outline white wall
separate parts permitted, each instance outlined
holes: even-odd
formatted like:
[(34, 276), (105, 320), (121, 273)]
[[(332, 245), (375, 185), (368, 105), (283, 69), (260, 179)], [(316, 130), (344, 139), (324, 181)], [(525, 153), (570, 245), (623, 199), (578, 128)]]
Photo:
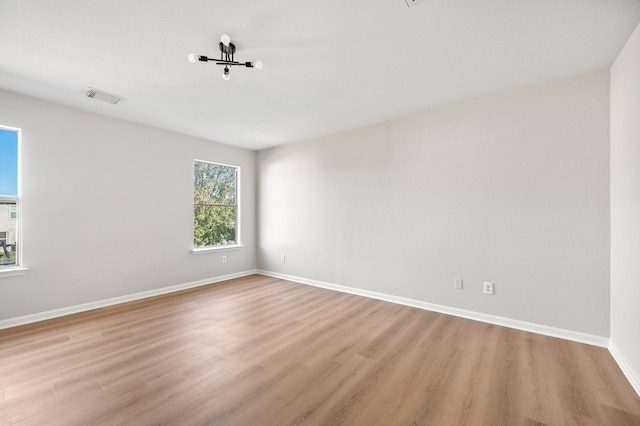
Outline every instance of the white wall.
[[(72, 306), (255, 269), (255, 152), (232, 147), (74, 109), (6, 92), (0, 90), (0, 125), (22, 128), (23, 202), (22, 206), (24, 263), (29, 269), (26, 275), (0, 278), (0, 320)], [(241, 200), (244, 249), (225, 252), (229, 263), (220, 264), (221, 253), (192, 255), (193, 210), (192, 165), (194, 158), (241, 166), (242, 175)]]
[[(263, 270), (453, 307), (600, 336), (609, 336), (609, 76), (607, 70), (575, 78), (467, 102), (368, 127), (258, 152), (258, 267)], [(496, 296), (481, 295), (482, 281), (494, 281)], [(464, 278), (464, 291), (453, 290), (453, 277)], [(286, 254), (286, 263), (280, 263), (280, 254)]]
[(611, 69), (611, 344), (623, 361), (622, 366), (627, 368), (625, 372), (640, 395), (640, 25), (634, 33), (618, 57)]

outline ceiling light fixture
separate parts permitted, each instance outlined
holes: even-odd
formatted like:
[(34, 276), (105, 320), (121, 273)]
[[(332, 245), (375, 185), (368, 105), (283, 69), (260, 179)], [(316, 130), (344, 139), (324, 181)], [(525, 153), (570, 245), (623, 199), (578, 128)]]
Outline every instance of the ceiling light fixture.
[(223, 78), (225, 80), (229, 80), (230, 76), (229, 72), (231, 66), (243, 66), (249, 68), (263, 69), (263, 64), (260, 60), (252, 62), (241, 62), (235, 61), (234, 57), (236, 46), (231, 42), (230, 37), (226, 34), (221, 35), (221, 41), (219, 44), (220, 58), (218, 59), (192, 53), (188, 54), (188, 60), (194, 64), (198, 61), (205, 62), (213, 61), (216, 65), (224, 65)]

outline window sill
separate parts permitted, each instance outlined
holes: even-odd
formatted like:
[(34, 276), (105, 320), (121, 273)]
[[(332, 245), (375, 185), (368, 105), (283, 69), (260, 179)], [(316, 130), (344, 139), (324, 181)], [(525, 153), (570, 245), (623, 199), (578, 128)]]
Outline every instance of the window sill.
[(226, 246), (205, 247), (199, 248), (193, 248), (191, 251), (192, 254), (196, 255), (209, 253), (214, 252), (237, 250), (241, 249), (244, 247), (241, 245), (228, 245)]
[(12, 276), (25, 275), (28, 269), (29, 268), (23, 267), (11, 267), (13, 268), (1, 269), (0, 270), (0, 278), (5, 277)]

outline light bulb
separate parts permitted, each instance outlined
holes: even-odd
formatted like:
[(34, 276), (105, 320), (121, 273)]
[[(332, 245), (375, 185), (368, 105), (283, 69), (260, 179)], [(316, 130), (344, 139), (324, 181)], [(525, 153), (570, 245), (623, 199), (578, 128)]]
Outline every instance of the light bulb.
[(196, 63), (196, 55), (194, 53), (190, 53), (188, 56), (188, 60), (192, 63)]
[(230, 80), (229, 68), (225, 66), (223, 74), (223, 79), (226, 81)]
[(260, 60), (253, 62), (253, 67), (259, 70), (263, 68), (263, 62)]
[(221, 37), (221, 41), (225, 46), (229, 46), (230, 40), (230, 39), (229, 35), (225, 34), (224, 33)]

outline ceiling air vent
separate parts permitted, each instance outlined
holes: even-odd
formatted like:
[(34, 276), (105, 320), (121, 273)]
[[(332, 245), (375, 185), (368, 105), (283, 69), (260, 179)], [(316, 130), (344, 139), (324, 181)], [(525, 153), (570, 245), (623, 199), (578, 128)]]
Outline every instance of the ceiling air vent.
[(90, 87), (85, 90), (84, 94), (88, 97), (94, 99), (99, 100), (110, 103), (116, 105), (126, 99), (120, 96), (115, 95)]
[(410, 7), (420, 2), (422, 0), (405, 0), (406, 3), (408, 7)]

